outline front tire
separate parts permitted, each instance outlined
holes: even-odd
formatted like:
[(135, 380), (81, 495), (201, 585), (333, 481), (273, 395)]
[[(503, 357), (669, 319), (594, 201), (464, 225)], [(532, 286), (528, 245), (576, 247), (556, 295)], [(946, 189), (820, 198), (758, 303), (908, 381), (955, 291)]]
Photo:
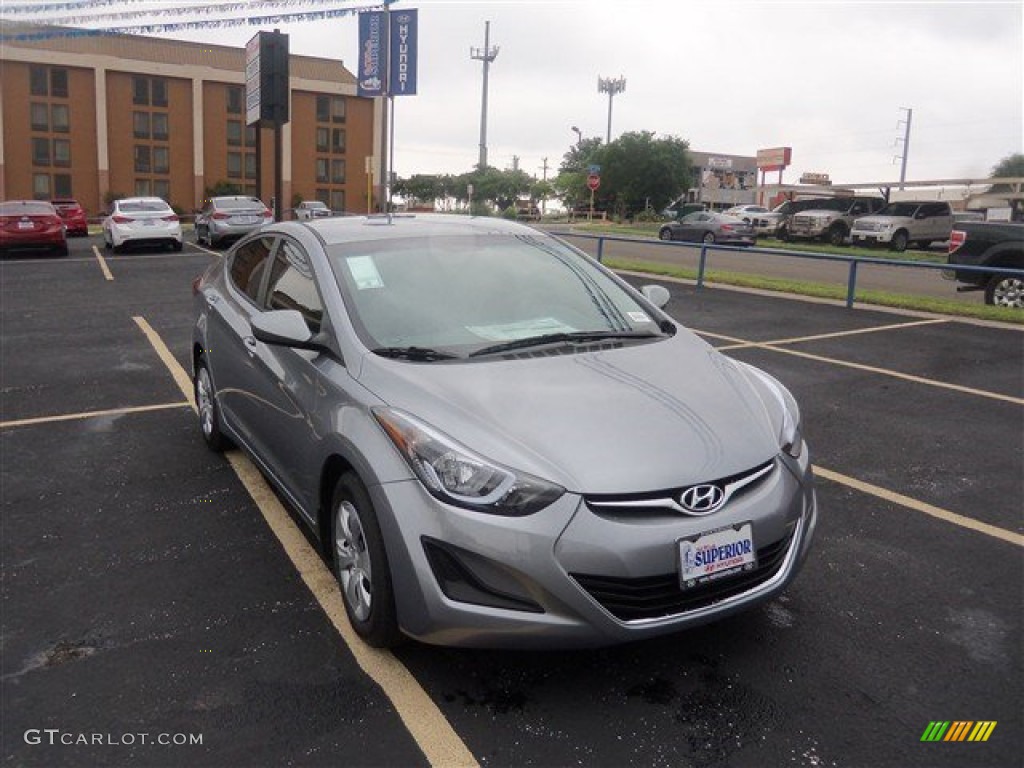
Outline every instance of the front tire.
[(197, 365), (194, 387), (196, 404), (199, 417), (202, 436), (208, 448), (215, 453), (220, 453), (232, 446), (230, 442), (221, 431), (220, 413), (216, 398), (216, 394), (205, 359), (200, 358)]
[(986, 304), (1020, 309), (1024, 307), (1024, 279), (1008, 275), (997, 275), (992, 277), (986, 285), (985, 293)]
[(903, 231), (897, 231), (893, 236), (890, 246), (893, 251), (901, 253), (905, 251), (909, 243), (909, 238), (907, 233)]
[(846, 237), (846, 233), (842, 227), (833, 227), (827, 234), (826, 239), (829, 244), (833, 246), (840, 246), (844, 244)]
[(375, 511), (368, 492), (358, 477), (352, 473), (345, 473), (337, 482), (332, 498), (330, 546), (332, 555), (332, 569), (339, 584), (346, 613), (354, 630), (369, 645), (382, 648), (394, 646), (401, 641), (402, 636), (398, 627), (393, 588), (387, 556)]

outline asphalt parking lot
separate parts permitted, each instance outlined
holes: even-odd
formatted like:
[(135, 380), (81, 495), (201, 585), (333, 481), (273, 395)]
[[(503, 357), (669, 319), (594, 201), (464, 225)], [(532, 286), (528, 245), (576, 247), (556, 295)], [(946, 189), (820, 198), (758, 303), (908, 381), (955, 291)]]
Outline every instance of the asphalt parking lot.
[[(328, 572), (300, 553), (310, 545), (288, 520), (266, 512), (273, 504), (237, 455), (228, 460), (206, 451), (180, 383), (180, 368), (189, 366), (192, 279), (212, 257), (190, 245), (182, 252), (95, 256), (92, 240), (73, 240), (69, 259), (14, 258), (0, 262), (0, 451), (2, 455), (2, 757), (7, 765), (407, 765), (475, 763), (496, 766), (1018, 766), (1024, 749), (1021, 618), (1024, 605), (1024, 334), (1018, 329), (841, 307), (672, 282), (668, 312), (730, 355), (763, 367), (788, 385), (799, 400), (818, 476), (822, 515), (815, 548), (802, 574), (783, 597), (748, 613), (668, 638), (604, 650), (534, 653), (454, 650), (407, 644), (392, 654), (370, 653), (340, 627)], [(986, 742), (921, 742), (932, 721), (997, 723)]]

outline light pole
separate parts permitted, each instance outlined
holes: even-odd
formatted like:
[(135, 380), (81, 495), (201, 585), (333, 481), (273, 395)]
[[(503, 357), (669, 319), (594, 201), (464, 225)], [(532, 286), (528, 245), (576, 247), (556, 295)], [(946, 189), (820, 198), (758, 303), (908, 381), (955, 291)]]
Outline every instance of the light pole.
[(575, 126), (571, 126), (571, 130), (577, 134), (577, 148), (582, 144), (582, 131), (578, 127), (574, 125)]
[(613, 99), (616, 94), (624, 92), (626, 83), (625, 78), (621, 76), (616, 79), (598, 77), (598, 89), (599, 93), (608, 93), (609, 99), (606, 144), (610, 144), (612, 117), (612, 109)]

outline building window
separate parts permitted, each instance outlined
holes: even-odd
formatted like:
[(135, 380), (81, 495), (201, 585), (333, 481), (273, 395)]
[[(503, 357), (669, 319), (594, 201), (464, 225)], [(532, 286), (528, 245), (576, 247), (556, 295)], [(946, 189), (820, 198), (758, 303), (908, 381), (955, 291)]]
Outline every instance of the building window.
[(331, 182), (337, 184), (341, 184), (345, 183), (346, 167), (345, 159), (333, 159), (331, 162)]
[(46, 67), (42, 66), (32, 66), (30, 69), (30, 94), (38, 96), (49, 96), (48, 81), (48, 71)]
[(136, 173), (148, 173), (152, 171), (151, 162), (151, 154), (149, 146), (141, 145), (135, 145), (134, 150), (134, 168)]
[(164, 146), (156, 146), (152, 148), (153, 170), (156, 173), (166, 174), (169, 173), (169, 148)]
[(333, 211), (337, 212), (341, 212), (345, 210), (345, 194), (344, 190), (332, 190), (330, 194), (330, 206)]
[(43, 166), (50, 166), (50, 140), (46, 138), (32, 138), (32, 161), (34, 165)]
[(317, 188), (315, 192), (315, 199), (322, 202), (330, 208), (330, 194), (329, 190), (321, 188)]
[(337, 123), (346, 121), (346, 101), (344, 97), (334, 96), (336, 97), (331, 97), (331, 121)]
[(152, 195), (152, 187), (150, 179), (136, 179), (134, 183), (134, 195), (137, 196), (147, 197)]
[(316, 96), (316, 122), (329, 122), (330, 118), (330, 96)]
[(257, 174), (256, 153), (245, 153), (245, 171), (244, 176), (247, 178), (255, 178)]
[(30, 104), (30, 117), (32, 130), (37, 131), (49, 131), (49, 112), (47, 104), (43, 103), (33, 103)]
[(240, 87), (229, 86), (227, 89), (227, 112), (230, 114), (241, 114), (243, 110), (242, 108), (243, 100), (243, 89)]
[(318, 182), (325, 183), (329, 181), (329, 161), (324, 158), (318, 158), (316, 161), (316, 181)]
[(167, 140), (169, 135), (168, 120), (168, 115), (165, 113), (154, 113), (151, 115), (152, 123), (152, 138), (155, 140)]
[(331, 139), (331, 153), (345, 153), (346, 135), (346, 131), (343, 129), (333, 129)]
[(132, 77), (133, 99), (133, 103), (139, 105), (149, 105), (150, 99), (149, 79), (142, 77)]
[(227, 137), (227, 144), (230, 146), (240, 146), (242, 143), (242, 126), (241, 121), (235, 120), (228, 120), (226, 133)]
[(227, 155), (227, 174), (229, 178), (240, 178), (242, 175), (242, 157), (240, 152), (229, 152)]
[(329, 136), (330, 132), (328, 128), (316, 128), (316, 151), (321, 152), (327, 152), (329, 147)]
[(70, 141), (66, 139), (53, 139), (53, 165), (57, 166), (66, 167), (70, 166), (71, 162), (71, 156)]
[(170, 197), (170, 188), (168, 180), (160, 179), (152, 181), (152, 192), (154, 196), (159, 197), (169, 202)]
[(66, 69), (54, 68), (50, 68), (50, 97), (68, 98), (68, 74)]
[(55, 174), (53, 178), (54, 180), (54, 189), (55, 197), (72, 197), (72, 187), (70, 174)]
[(133, 113), (133, 137), (141, 139), (149, 139), (151, 135), (151, 128), (150, 113), (137, 111)]
[(168, 95), (167, 80), (154, 78), (151, 81), (152, 106), (164, 107), (168, 106)]
[(65, 133), (69, 132), (69, 106), (60, 104), (55, 104), (51, 106), (51, 127), (52, 131)]
[(243, 194), (255, 197), (256, 195), (256, 184), (246, 184), (243, 188)]
[(51, 192), (50, 178), (49, 174), (40, 174), (38, 173), (33, 175), (33, 197), (36, 199), (49, 199), (52, 197)]
[(246, 147), (255, 147), (257, 140), (256, 126), (245, 126), (244, 143)]

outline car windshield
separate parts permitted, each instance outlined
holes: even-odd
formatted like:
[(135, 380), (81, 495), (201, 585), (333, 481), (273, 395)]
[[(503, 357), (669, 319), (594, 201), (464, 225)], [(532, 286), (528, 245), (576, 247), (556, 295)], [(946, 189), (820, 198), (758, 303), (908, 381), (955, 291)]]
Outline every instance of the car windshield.
[(328, 254), (352, 321), (363, 342), (371, 349), (427, 351), (462, 356), (483, 350), (532, 345), (530, 339), (570, 340), (569, 334), (590, 334), (611, 336), (660, 335), (660, 329), (645, 307), (581, 255), (559, 241), (546, 236), (487, 233), (455, 236), (421, 237), (328, 245)]
[(21, 215), (53, 215), (55, 212), (54, 208), (48, 203), (44, 202), (9, 202), (5, 203), (0, 203), (0, 215), (8, 216)]
[(263, 208), (262, 202), (255, 198), (227, 198), (225, 199), (218, 199), (214, 201), (216, 207), (220, 209), (242, 209)]
[(147, 212), (165, 212), (171, 210), (167, 203), (157, 200), (138, 200), (134, 201), (121, 201), (118, 206), (121, 211), (126, 213)]
[(913, 217), (920, 205), (915, 203), (901, 202), (899, 203), (891, 203), (887, 205), (875, 215), (883, 216), (906, 217)]
[(303, 204), (308, 208), (323, 209), (327, 209), (327, 205), (325, 203), (318, 201), (314, 202), (308, 202)]

